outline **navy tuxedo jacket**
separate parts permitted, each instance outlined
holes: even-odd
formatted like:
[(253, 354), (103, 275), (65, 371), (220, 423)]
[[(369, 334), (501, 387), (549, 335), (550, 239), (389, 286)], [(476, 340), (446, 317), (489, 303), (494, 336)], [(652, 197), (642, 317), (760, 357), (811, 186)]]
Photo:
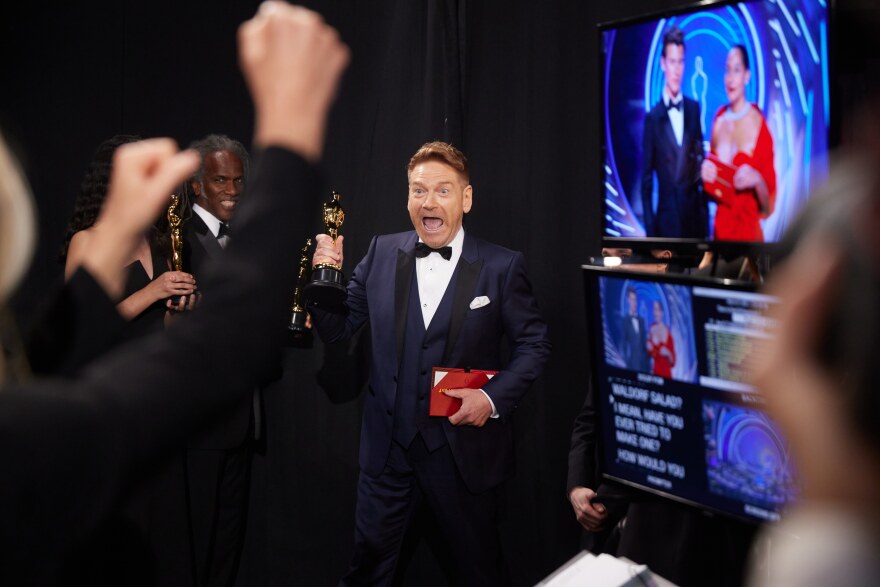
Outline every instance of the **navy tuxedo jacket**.
[[(643, 136), (641, 189), (644, 225), (648, 237), (688, 238), (706, 238), (708, 234), (708, 203), (702, 188), (701, 167), (704, 156), (699, 104), (686, 96), (683, 100), (683, 131), (682, 146), (678, 145), (665, 105), (661, 99), (646, 116)], [(652, 206), (653, 177), (656, 173), (658, 197), (656, 212)]]
[[(492, 399), (500, 417), (488, 421), (484, 427), (453, 426), (444, 418), (444, 432), (464, 481), (472, 492), (482, 492), (497, 485), (513, 474), (513, 444), (509, 417), (533, 381), (541, 372), (550, 352), (550, 342), (526, 273), (523, 255), (466, 234), (453, 294), (452, 316), (446, 330), (446, 339), (442, 362), (437, 366), (497, 370), (501, 371), (482, 388)], [(414, 248), (418, 238), (414, 231), (374, 237), (365, 257), (354, 271), (348, 285), (348, 296), (344, 309), (310, 308), (317, 329), (324, 342), (337, 342), (347, 339), (369, 320), (371, 329), (372, 351), (369, 393), (365, 403), (360, 448), (360, 466), (368, 475), (377, 476), (384, 468), (391, 444), (396, 394), (419, 390), (398, 390), (397, 382), (409, 296), (419, 294), (411, 286), (415, 269)], [(502, 363), (502, 341), (509, 340), (510, 358), (506, 365)], [(479, 296), (486, 296), (490, 303), (478, 308), (470, 308), (471, 302)]]

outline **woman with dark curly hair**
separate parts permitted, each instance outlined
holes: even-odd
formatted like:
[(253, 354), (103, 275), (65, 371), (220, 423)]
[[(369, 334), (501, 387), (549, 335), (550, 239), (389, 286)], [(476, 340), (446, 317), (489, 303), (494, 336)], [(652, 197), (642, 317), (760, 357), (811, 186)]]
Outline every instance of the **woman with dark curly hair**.
[[(160, 327), (166, 308), (171, 308), (170, 301), (171, 296), (188, 296), (196, 291), (194, 276), (187, 273), (170, 270), (166, 255), (162, 254), (155, 231), (151, 231), (144, 236), (128, 266), (128, 277), (122, 300), (117, 305), (118, 312), (127, 320), (138, 325), (130, 334), (142, 333)], [(65, 279), (69, 279), (76, 270), (75, 263), (68, 262), (98, 231), (114, 231), (114, 226), (103, 226), (97, 219), (107, 194), (113, 155), (119, 146), (141, 140), (137, 135), (116, 135), (100, 144), (86, 173), (77, 196), (73, 213), (67, 229), (61, 255), (65, 262)]]

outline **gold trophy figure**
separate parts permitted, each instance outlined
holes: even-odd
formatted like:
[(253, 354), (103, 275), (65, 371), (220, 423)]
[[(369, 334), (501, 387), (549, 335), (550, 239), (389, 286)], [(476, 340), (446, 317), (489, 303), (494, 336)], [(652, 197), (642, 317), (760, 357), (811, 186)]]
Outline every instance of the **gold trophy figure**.
[[(183, 271), (183, 240), (181, 231), (183, 220), (179, 213), (180, 211), (180, 197), (172, 193), (171, 202), (167, 210), (167, 218), (170, 229), (171, 251), (172, 252), (171, 265), (174, 271)], [(172, 305), (177, 306), (183, 296), (177, 295), (171, 297)]]
[(297, 279), (293, 297), (293, 301), (291, 309), (291, 318), (288, 327), (294, 337), (302, 336), (308, 333), (310, 329), (306, 326), (307, 318), (307, 313), (304, 305), (302, 293), (308, 281), (310, 260), (309, 250), (312, 243), (311, 239), (307, 239), (303, 248), (302, 248)]
[[(330, 263), (322, 263), (313, 267), (311, 280), (305, 287), (303, 293), (308, 303), (315, 303), (321, 306), (332, 306), (340, 303), (346, 298), (346, 291), (343, 281), (341, 267)], [(332, 200), (323, 204), (323, 219), (325, 226), (325, 231), (335, 242), (339, 229), (343, 223), (345, 215), (342, 207), (339, 202), (340, 194), (334, 191), (332, 195)]]
[[(323, 204), (323, 217), (327, 233), (333, 239), (334, 243), (338, 235), (338, 230), (343, 224), (345, 215), (342, 207), (339, 203), (341, 195), (333, 190), (331, 201)], [(328, 264), (326, 265), (342, 269), (334, 265)]]

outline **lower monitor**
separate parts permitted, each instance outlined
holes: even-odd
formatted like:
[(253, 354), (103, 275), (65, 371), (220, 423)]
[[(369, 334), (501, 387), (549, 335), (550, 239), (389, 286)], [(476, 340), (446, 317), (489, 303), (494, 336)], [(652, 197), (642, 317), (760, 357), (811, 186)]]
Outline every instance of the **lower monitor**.
[(789, 449), (776, 424), (765, 413), (763, 399), (748, 381), (749, 362), (774, 335), (774, 323), (764, 312), (779, 299), (757, 292), (753, 287), (667, 274), (647, 274), (584, 266), (595, 407), (598, 413), (602, 472), (605, 478), (731, 516), (756, 521), (777, 520), (783, 507), (798, 496), (798, 487)]

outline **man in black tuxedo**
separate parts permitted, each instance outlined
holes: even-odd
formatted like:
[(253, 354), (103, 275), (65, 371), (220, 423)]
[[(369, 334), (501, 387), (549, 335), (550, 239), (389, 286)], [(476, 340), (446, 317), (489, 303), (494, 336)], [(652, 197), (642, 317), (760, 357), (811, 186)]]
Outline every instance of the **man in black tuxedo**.
[[(683, 96), (681, 89), (685, 63), (684, 33), (674, 25), (664, 33), (660, 60), (665, 79), (663, 97), (646, 116), (643, 137), (641, 190), (644, 226), (648, 237), (687, 238), (706, 238), (708, 234), (708, 203), (702, 188), (701, 167), (704, 156), (703, 137), (700, 120), (700, 108), (697, 102)], [(653, 207), (654, 174), (657, 178), (657, 208)]]
[[(349, 339), (369, 321), (372, 351), (369, 390), (365, 403), (361, 436), (355, 547), (350, 569), (341, 584), (389, 585), (393, 581), (404, 535), (421, 509), (426, 507), (436, 520), (452, 552), (450, 562), (457, 572), (456, 585), (497, 585), (505, 583), (497, 526), (499, 486), (513, 474), (513, 441), (510, 416), (544, 365), (551, 351), (546, 326), (541, 317), (526, 274), (523, 254), (481, 240), (462, 229), (463, 216), (471, 209), (472, 194), (466, 157), (448, 143), (434, 142), (422, 146), (410, 159), (408, 208), (414, 231), (374, 237), (368, 252), (352, 274), (344, 307), (309, 307), (321, 340), (333, 343)], [(432, 367), (469, 368), (500, 371), (480, 389), (448, 389), (448, 396), (463, 399), (460, 409), (449, 418), (428, 416)], [(342, 264), (342, 240), (319, 234), (313, 263)], [(501, 361), (501, 341), (506, 338), (511, 346), (510, 361)]]
[(650, 372), (650, 362), (647, 347), (647, 337), (645, 321), (638, 313), (638, 298), (636, 290), (630, 287), (627, 291), (627, 305), (628, 311), (622, 322), (623, 336), (621, 349), (627, 368), (642, 372)]
[[(184, 462), (186, 481), (187, 526), (181, 529), (189, 532), (195, 577), (200, 585), (231, 585), (234, 581), (243, 546), (246, 519), (251, 460), (256, 432), (254, 414), (259, 415), (258, 393), (247, 393), (235, 408), (221, 415), (209, 429), (190, 439)], [(184, 262), (186, 270), (201, 281), (212, 263), (223, 264), (223, 250), (229, 242), (229, 226), (244, 191), (248, 165), (248, 154), (241, 143), (224, 135), (212, 134), (190, 144), (190, 148), (199, 153), (202, 164), (189, 183), (194, 197), (192, 214), (184, 228)], [(210, 296), (213, 292), (202, 289), (203, 295)]]
[(189, 148), (198, 152), (201, 157), (201, 166), (189, 183), (194, 199), (191, 216), (184, 226), (184, 265), (186, 270), (196, 275), (203, 270), (209, 259), (218, 257), (228, 241), (229, 224), (245, 188), (248, 163), (248, 153), (240, 142), (220, 134), (212, 134), (190, 144)]

